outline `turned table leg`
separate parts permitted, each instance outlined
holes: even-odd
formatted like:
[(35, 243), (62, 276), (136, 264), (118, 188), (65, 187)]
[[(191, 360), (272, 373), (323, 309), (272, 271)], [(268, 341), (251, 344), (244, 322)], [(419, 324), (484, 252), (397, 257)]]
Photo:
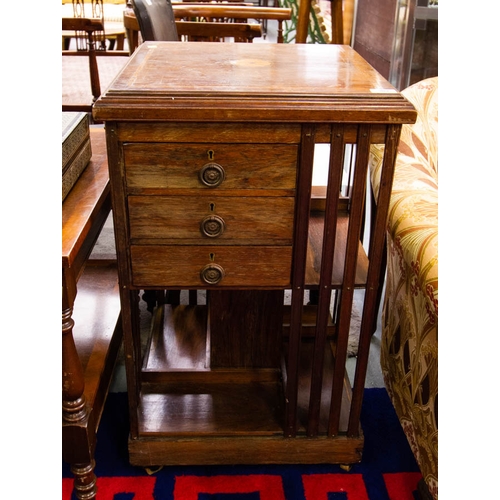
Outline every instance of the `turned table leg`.
[(87, 500), (94, 499), (97, 491), (96, 486), (96, 477), (94, 473), (95, 463), (93, 459), (90, 464), (75, 464), (71, 466), (71, 470), (74, 475), (74, 488), (76, 496), (79, 500)]
[(73, 336), (73, 328), (74, 322), (72, 318), (73, 305), (76, 295), (76, 283), (70, 270), (63, 270), (62, 326), (62, 409), (63, 431), (63, 458), (71, 464), (71, 469), (75, 477), (74, 487), (76, 495), (79, 500), (93, 500), (96, 495), (96, 477), (94, 473), (95, 462), (93, 458), (95, 446), (95, 435), (87, 425), (89, 418), (84, 392), (84, 372), (76, 348)]

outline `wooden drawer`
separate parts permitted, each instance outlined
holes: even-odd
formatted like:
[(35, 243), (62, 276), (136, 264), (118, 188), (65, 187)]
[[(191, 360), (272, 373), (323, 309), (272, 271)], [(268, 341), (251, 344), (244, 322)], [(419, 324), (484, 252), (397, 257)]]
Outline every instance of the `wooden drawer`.
[[(131, 260), (132, 282), (133, 286), (145, 288), (149, 286), (164, 287), (202, 288), (219, 287), (290, 287), (292, 252), (292, 246), (183, 246), (131, 245)], [(222, 268), (224, 276), (217, 284), (211, 285), (202, 279), (201, 275), (203, 270), (209, 265)], [(212, 274), (217, 275), (217, 270)], [(213, 275), (208, 271), (208, 276)]]
[[(126, 143), (123, 148), (124, 154), (127, 188), (130, 193), (149, 189), (158, 190), (182, 189), (229, 190), (294, 190), (296, 182), (296, 170), (298, 146), (285, 144), (212, 144), (146, 143)], [(223, 179), (219, 186), (208, 186), (203, 183), (200, 177), (202, 171), (208, 164), (217, 164), (223, 171)]]
[(128, 197), (130, 228), (130, 234), (133, 242), (150, 243), (164, 239), (169, 245), (181, 242), (196, 244), (221, 244), (234, 243), (237, 239), (239, 244), (271, 244), (292, 245), (294, 210), (294, 198), (262, 197), (222, 197), (209, 194), (197, 197), (179, 196), (132, 196)]

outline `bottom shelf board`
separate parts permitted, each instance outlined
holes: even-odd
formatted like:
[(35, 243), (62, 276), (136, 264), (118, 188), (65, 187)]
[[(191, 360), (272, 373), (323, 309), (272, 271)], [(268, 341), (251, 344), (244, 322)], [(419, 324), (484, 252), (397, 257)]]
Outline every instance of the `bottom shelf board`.
[(316, 464), (320, 463), (339, 464), (353, 464), (361, 461), (364, 439), (362, 435), (354, 438), (339, 436), (332, 438), (309, 438), (303, 437), (289, 438), (274, 436), (203, 437), (185, 438), (164, 438), (160, 439), (150, 438), (129, 439), (129, 459), (131, 464), (139, 466), (180, 465), (259, 464)]
[(201, 436), (205, 437), (255, 435), (266, 436), (283, 434), (282, 425), (281, 385), (276, 372), (274, 381), (256, 380), (245, 383), (231, 377), (231, 373), (224, 369), (223, 374), (212, 371), (200, 374), (200, 379), (187, 376), (183, 382), (181, 373), (176, 374), (176, 383), (147, 386), (143, 386), (138, 413), (139, 425), (139, 436), (160, 437), (186, 437)]

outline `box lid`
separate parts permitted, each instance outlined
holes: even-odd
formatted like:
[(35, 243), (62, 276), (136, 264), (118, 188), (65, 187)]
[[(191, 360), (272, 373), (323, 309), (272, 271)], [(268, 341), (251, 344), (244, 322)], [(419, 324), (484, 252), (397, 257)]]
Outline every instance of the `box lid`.
[(62, 111), (62, 143), (64, 143), (77, 128), (83, 123), (84, 128), (88, 129), (88, 117), (87, 113), (83, 112), (66, 112)]
[(62, 111), (62, 170), (64, 174), (86, 142), (89, 142), (89, 115), (84, 112), (66, 112)]
[(414, 123), (416, 116), (413, 106), (388, 82), (350, 47), (330, 44), (265, 44), (225, 43), (147, 42), (142, 44), (113, 83), (94, 105), (94, 117), (98, 120), (235, 121), (247, 120), (270, 122), (335, 121), (365, 123)]

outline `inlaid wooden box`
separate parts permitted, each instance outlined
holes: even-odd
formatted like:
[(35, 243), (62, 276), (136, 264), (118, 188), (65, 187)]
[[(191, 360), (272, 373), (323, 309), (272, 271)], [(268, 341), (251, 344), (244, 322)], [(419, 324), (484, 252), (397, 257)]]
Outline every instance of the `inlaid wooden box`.
[(90, 161), (92, 153), (91, 148), (89, 126), (89, 117), (87, 113), (79, 112), (62, 112), (62, 202), (76, 182), (83, 171)]

